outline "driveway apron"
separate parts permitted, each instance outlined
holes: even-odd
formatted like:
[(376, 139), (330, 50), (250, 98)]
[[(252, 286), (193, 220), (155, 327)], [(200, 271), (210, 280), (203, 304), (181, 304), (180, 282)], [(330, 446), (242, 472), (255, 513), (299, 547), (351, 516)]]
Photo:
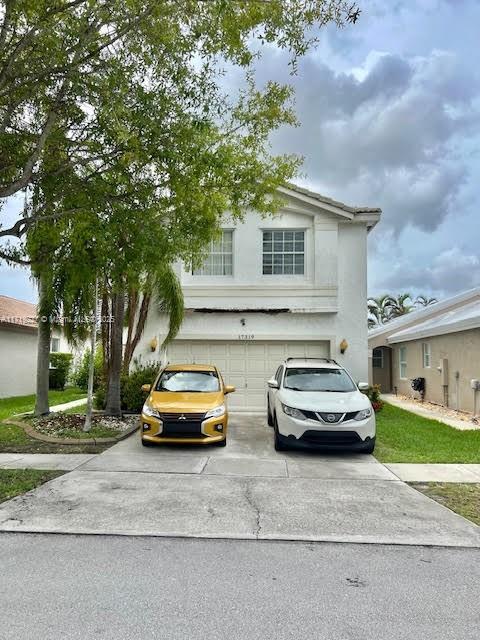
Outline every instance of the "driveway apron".
[(273, 434), (263, 417), (237, 414), (230, 419), (228, 447), (166, 447), (142, 448), (137, 433), (71, 471), (30, 492), (0, 505), (0, 531), (7, 531), (257, 539), (325, 541), (480, 547), (480, 528), (412, 489), (372, 456), (361, 454), (329, 455), (305, 452), (274, 452)]

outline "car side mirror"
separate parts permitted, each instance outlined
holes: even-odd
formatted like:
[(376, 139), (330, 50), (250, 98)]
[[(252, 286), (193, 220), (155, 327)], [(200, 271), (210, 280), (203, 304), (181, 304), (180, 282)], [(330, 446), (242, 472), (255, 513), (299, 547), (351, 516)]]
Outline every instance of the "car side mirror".
[(366, 382), (358, 382), (358, 389), (361, 391), (366, 391), (368, 390), (370, 385)]
[(151, 390), (151, 384), (143, 384), (141, 387), (142, 392), (149, 393)]
[(269, 387), (273, 389), (277, 389), (279, 388), (279, 384), (277, 380), (273, 378), (267, 382), (268, 386)]
[(231, 385), (225, 385), (224, 390), (224, 394), (229, 394), (235, 392), (236, 390), (235, 386)]

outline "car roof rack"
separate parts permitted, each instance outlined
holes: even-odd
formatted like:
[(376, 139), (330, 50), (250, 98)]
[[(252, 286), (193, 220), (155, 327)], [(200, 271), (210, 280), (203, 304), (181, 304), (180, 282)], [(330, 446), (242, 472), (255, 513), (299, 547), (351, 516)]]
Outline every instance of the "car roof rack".
[(325, 363), (334, 364), (340, 366), (338, 362), (335, 360), (330, 358), (320, 357), (303, 357), (297, 356), (299, 357), (290, 357), (286, 358), (285, 362), (287, 362), (293, 360), (301, 360), (318, 361), (327, 362)]

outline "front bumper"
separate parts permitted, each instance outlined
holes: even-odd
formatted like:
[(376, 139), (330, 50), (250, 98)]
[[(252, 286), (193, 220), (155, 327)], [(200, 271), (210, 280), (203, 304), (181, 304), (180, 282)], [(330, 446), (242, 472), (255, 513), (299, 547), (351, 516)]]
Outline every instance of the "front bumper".
[(215, 418), (207, 418), (201, 422), (200, 433), (198, 436), (180, 434), (176, 435), (163, 435), (163, 424), (161, 420), (149, 416), (141, 415), (141, 428), (140, 430), (142, 439), (149, 442), (159, 444), (195, 444), (204, 445), (213, 444), (225, 440), (227, 435), (228, 419), (228, 413), (223, 414), (225, 415)]
[(359, 421), (352, 420), (336, 424), (327, 424), (314, 420), (299, 420), (287, 415), (282, 410), (281, 414), (277, 414), (278, 435), (281, 441), (290, 447), (307, 448), (318, 448), (336, 450), (342, 449), (361, 450), (368, 446), (376, 437), (376, 423), (374, 414), (365, 420)]

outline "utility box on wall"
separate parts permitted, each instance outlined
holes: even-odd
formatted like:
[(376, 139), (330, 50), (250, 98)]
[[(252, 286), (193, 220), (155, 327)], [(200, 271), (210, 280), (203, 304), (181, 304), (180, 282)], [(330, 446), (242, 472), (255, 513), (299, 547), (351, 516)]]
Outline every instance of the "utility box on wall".
[(472, 389), (476, 391), (480, 390), (480, 380), (476, 379), (472, 379), (470, 383)]
[(439, 367), (441, 378), (441, 382), (442, 386), (448, 386), (449, 383), (448, 378), (448, 359), (446, 358), (442, 358), (439, 363)]

